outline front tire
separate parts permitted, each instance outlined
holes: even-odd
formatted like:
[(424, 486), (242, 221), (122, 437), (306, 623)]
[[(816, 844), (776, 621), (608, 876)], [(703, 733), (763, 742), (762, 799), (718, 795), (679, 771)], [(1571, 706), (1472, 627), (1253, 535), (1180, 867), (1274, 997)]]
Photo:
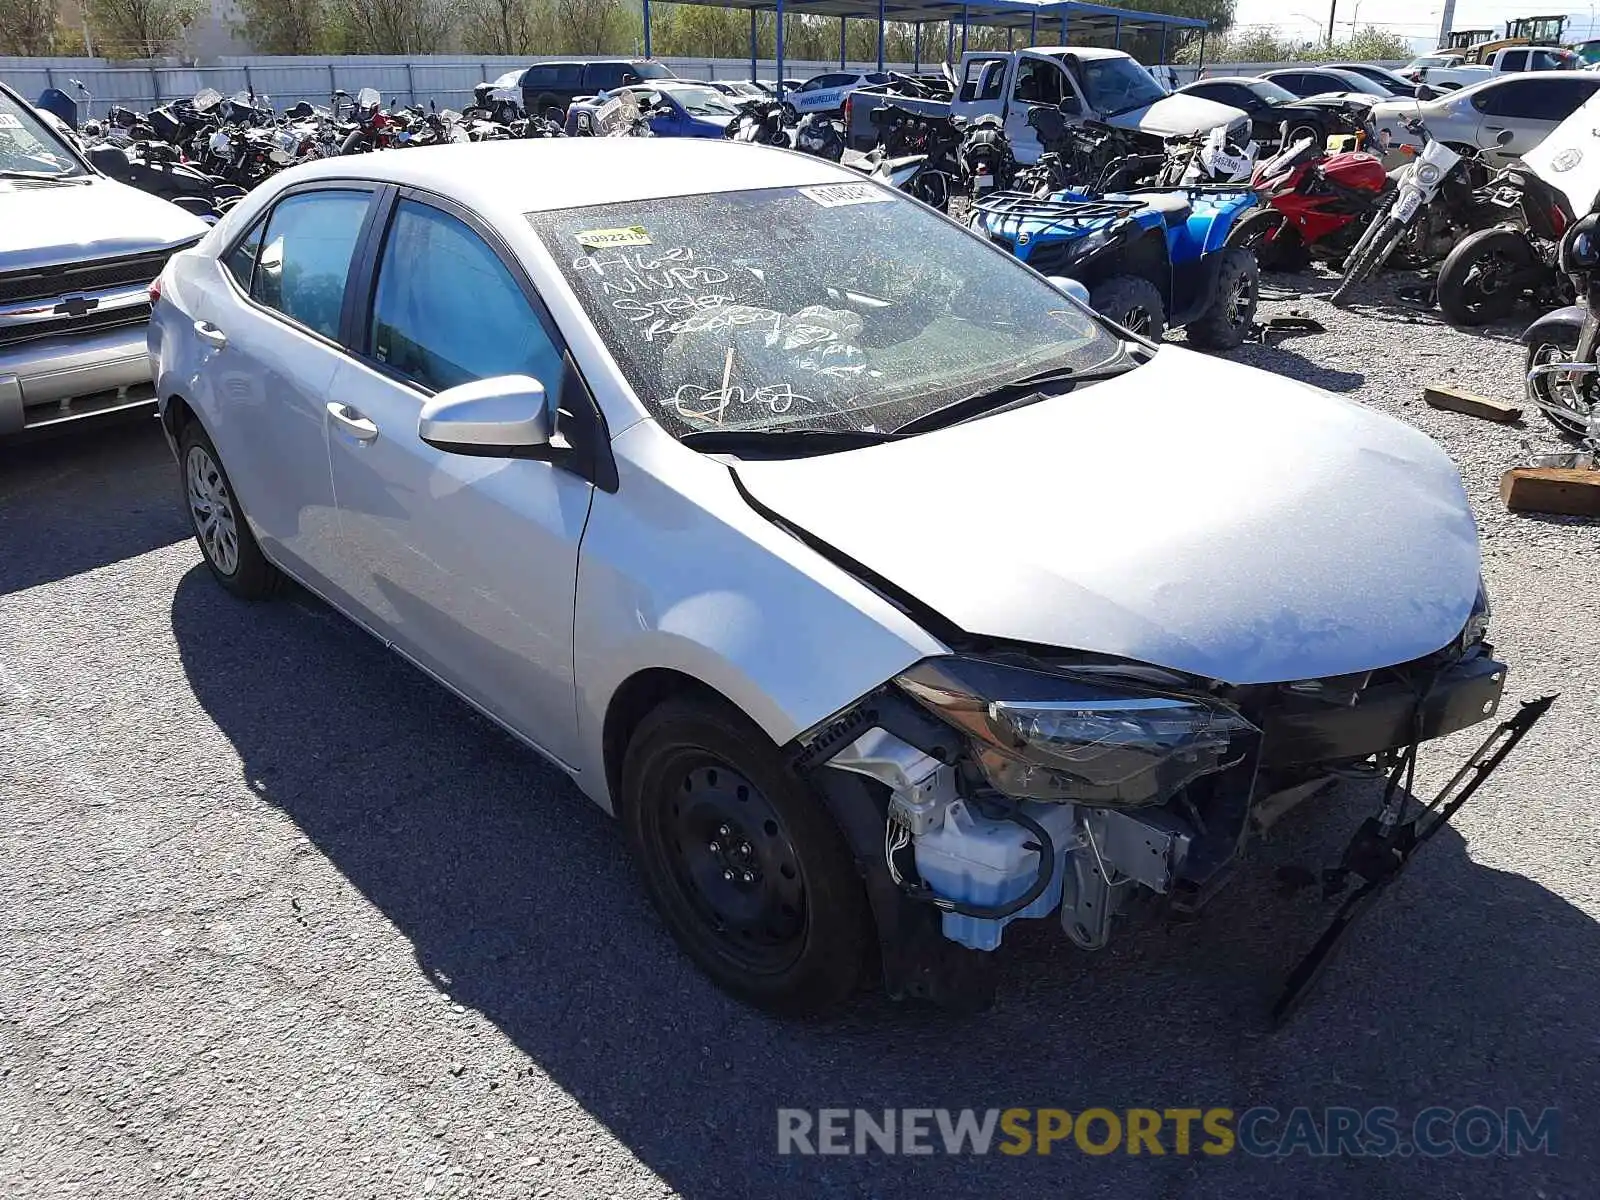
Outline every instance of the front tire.
[[(1545, 376), (1527, 383), (1528, 398), (1555, 427), (1566, 435), (1581, 438), (1585, 436), (1593, 409), (1593, 390), (1595, 383), (1594, 376)], [(1550, 363), (1573, 361), (1579, 333), (1575, 329), (1571, 345), (1544, 342), (1528, 348), (1524, 371), (1525, 377), (1536, 367)]]
[(1235, 247), (1222, 249), (1216, 282), (1216, 293), (1211, 308), (1186, 327), (1190, 345), (1203, 350), (1218, 351), (1232, 350), (1242, 344), (1250, 332), (1259, 300), (1260, 269), (1255, 257), (1250, 251)]
[(669, 700), (645, 718), (630, 740), (623, 764), (621, 797), (626, 834), (652, 900), (680, 947), (722, 989), (757, 1008), (789, 1016), (817, 1016), (836, 1008), (857, 990), (870, 957), (874, 931), (866, 898), (844, 838), (818, 799), (789, 768), (764, 733), (740, 713), (708, 699)]
[(245, 519), (215, 447), (196, 420), (190, 420), (179, 438), (179, 457), (186, 512), (207, 566), (218, 583), (239, 598), (254, 600), (269, 598), (279, 590), (283, 576), (264, 556)]
[(1343, 304), (1354, 289), (1377, 272), (1388, 259), (1405, 233), (1408, 227), (1391, 216), (1385, 215), (1376, 220), (1359, 241), (1346, 263), (1343, 277), (1330, 298), (1335, 305)]
[(1162, 340), (1166, 325), (1165, 308), (1159, 289), (1147, 279), (1135, 276), (1114, 276), (1090, 289), (1090, 306), (1097, 312), (1126, 329), (1156, 342)]
[(1485, 325), (1509, 316), (1516, 306), (1522, 290), (1511, 282), (1533, 259), (1526, 239), (1519, 231), (1497, 227), (1473, 234), (1458, 243), (1443, 263), (1437, 279), (1438, 304), (1451, 325), (1470, 327)]

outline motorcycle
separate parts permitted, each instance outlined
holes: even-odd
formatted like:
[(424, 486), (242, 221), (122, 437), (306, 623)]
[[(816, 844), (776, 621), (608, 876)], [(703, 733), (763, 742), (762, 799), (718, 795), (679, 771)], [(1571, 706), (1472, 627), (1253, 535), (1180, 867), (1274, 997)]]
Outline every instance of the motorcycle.
[(1557, 253), (1558, 269), (1571, 280), (1583, 303), (1557, 309), (1534, 322), (1521, 337), (1526, 349), (1525, 372), (1527, 398), (1559, 431), (1584, 440), (1591, 455), (1600, 453), (1600, 316), (1600, 215), (1593, 211), (1571, 226), (1561, 238)]
[(802, 117), (793, 132), (794, 147), (801, 152), (836, 162), (840, 160), (846, 148), (846, 140), (840, 123), (824, 112), (811, 112)]
[(1375, 212), (1393, 198), (1388, 174), (1377, 156), (1358, 150), (1326, 156), (1311, 139), (1301, 139), (1255, 167), (1250, 183), (1265, 205), (1251, 213), (1239, 226), (1241, 240), (1253, 244), (1263, 270), (1302, 271), (1314, 260), (1340, 261), (1350, 253)]
[[(1343, 278), (1332, 294), (1332, 303), (1342, 304), (1356, 287), (1374, 275), (1406, 242), (1412, 261), (1429, 261), (1440, 244), (1453, 242), (1463, 228), (1473, 228), (1480, 161), (1465, 157), (1432, 137), (1420, 115), (1401, 120), (1405, 128), (1422, 140), (1422, 148), (1414, 152), (1413, 159), (1394, 174), (1395, 196), (1389, 209), (1376, 215), (1346, 260)], [(1514, 135), (1503, 130), (1498, 140), (1503, 146)], [(1434, 201), (1441, 196), (1446, 202), (1435, 211)]]
[(245, 194), (245, 189), (203, 172), (190, 164), (181, 162), (175, 149), (162, 143), (144, 142), (125, 147), (107, 142), (90, 147), (88, 155), (96, 169), (111, 178), (167, 200), (213, 224)]
[(785, 128), (785, 106), (774, 100), (749, 100), (738, 105), (738, 115), (726, 126), (724, 136), (730, 140), (743, 143), (789, 147), (790, 135)]
[(1017, 171), (1017, 162), (999, 116), (985, 115), (969, 122), (964, 128), (962, 141), (956, 152), (961, 178), (966, 181), (970, 199), (979, 199), (992, 192), (1009, 190), (1013, 187)]

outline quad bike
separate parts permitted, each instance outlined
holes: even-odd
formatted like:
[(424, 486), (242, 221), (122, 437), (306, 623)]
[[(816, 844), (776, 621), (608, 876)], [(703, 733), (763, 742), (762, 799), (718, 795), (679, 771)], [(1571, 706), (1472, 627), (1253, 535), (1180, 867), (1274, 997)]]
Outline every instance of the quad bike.
[(975, 202), (972, 226), (1046, 276), (1071, 278), (1089, 289), (1091, 307), (1130, 331), (1158, 341), (1167, 327), (1185, 327), (1190, 345), (1205, 350), (1232, 350), (1249, 334), (1259, 297), (1259, 267), (1251, 250), (1229, 243), (1229, 236), (1241, 217), (1256, 205), (1255, 195), (1247, 190), (1192, 189), (1135, 191), (1098, 197), (1067, 191), (1040, 198), (1010, 191)]

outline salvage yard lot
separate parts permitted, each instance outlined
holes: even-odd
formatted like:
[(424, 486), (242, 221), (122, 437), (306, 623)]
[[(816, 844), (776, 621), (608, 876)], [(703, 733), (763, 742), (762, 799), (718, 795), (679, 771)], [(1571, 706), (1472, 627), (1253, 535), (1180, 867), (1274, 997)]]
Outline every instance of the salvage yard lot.
[[(1321, 282), (1272, 276), (1262, 318), (1298, 310), (1330, 330), (1235, 355), (1407, 418), (1444, 443), (1462, 468), (1482, 528), (1496, 647), (1512, 666), (1508, 697), (1563, 693), (1552, 714), (1368, 916), (1297, 1021), (1274, 1034), (1263, 1015), (1284, 972), (1320, 929), (1328, 908), (1310, 892), (1279, 896), (1274, 868), (1329, 865), (1374, 796), (1355, 784), (1291, 818), (1194, 924), (1149, 926), (1093, 957), (1072, 949), (1049, 922), (1008, 930), (999, 1007), (963, 1020), (866, 996), (840, 1021), (790, 1025), (745, 1011), (687, 965), (649, 908), (612, 823), (551, 769), (306, 594), (254, 607), (230, 599), (207, 577), (179, 506), (175, 469), (153, 423), (0, 456), (0, 1195), (31, 1196), (978, 1196), (1063, 1194), (1119, 1197), (1593, 1195), (1600, 1088), (1600, 755), (1600, 526), (1505, 513), (1497, 475), (1534, 445), (1557, 448), (1539, 416), (1507, 428), (1424, 406), (1422, 385), (1439, 382), (1514, 401), (1521, 395), (1516, 327), (1453, 332), (1392, 302), (1393, 276), (1371, 289), (1388, 304), (1342, 313), (1282, 290)], [(1087, 1156), (1064, 1144), (1049, 1158), (779, 1158), (776, 1108), (1247, 1108), (1253, 1105), (1560, 1109), (1559, 1157), (1359, 1160)], [(1425, 751), (1417, 790), (1429, 795), (1487, 731), (1479, 728)], [(1129, 480), (1189, 464), (1145, 461), (1128, 446)]]

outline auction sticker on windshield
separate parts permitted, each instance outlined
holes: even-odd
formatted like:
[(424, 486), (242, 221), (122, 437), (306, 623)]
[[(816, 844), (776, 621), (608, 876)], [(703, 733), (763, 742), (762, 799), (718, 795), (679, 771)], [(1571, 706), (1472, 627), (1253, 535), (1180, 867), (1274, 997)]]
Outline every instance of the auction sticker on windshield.
[(892, 203), (895, 197), (886, 190), (871, 184), (848, 183), (844, 184), (810, 186), (799, 188), (800, 194), (817, 204), (826, 207), (837, 207), (856, 204), (879, 203)]
[(22, 125), (19, 118), (11, 114), (5, 113), (0, 113), (0, 129), (21, 129)]
[(652, 241), (646, 229), (640, 225), (624, 228), (598, 229), (581, 231), (576, 234), (576, 239), (582, 246), (592, 249), (604, 249), (651, 245)]

